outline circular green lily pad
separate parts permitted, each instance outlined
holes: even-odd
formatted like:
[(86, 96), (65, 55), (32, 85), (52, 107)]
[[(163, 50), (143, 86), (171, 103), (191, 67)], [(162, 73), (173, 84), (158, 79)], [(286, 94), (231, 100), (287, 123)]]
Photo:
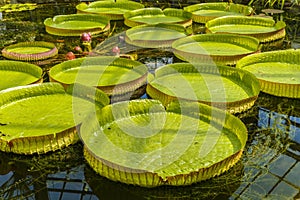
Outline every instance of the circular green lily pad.
[(237, 64), (237, 67), (250, 72), (254, 74), (260, 82), (261, 86), (261, 91), (273, 95), (278, 96), (282, 96), (292, 98), (300, 98), (300, 50), (294, 50), (285, 50), (265, 52), (260, 54), (245, 57), (245, 59), (241, 59)]
[(218, 2), (216, 3), (204, 3), (196, 4), (185, 7), (184, 6), (184, 10), (185, 10), (192, 13), (193, 15), (192, 17), (193, 21), (200, 23), (205, 23), (209, 21), (218, 17), (235, 15), (239, 16), (250, 15), (253, 13), (253, 9), (249, 6), (238, 4), (222, 2)]
[(270, 42), (284, 38), (286, 33), (285, 28), (286, 24), (282, 21), (275, 22), (273, 19), (260, 17), (236, 16), (227, 16), (225, 17), (220, 17), (212, 20), (206, 23), (206, 29), (208, 33), (225, 33), (245, 35), (252, 36), (257, 38), (263, 43)]
[(163, 66), (155, 71), (155, 78), (148, 83), (147, 88), (147, 94), (154, 99), (158, 99), (165, 105), (177, 99), (182, 99), (190, 101), (195, 101), (225, 109), (232, 113), (242, 112), (252, 107), (259, 94), (260, 88), (258, 80), (250, 73), (231, 67), (210, 65), (212, 64), (198, 63), (193, 65), (188, 63), (178, 63)]
[(56, 65), (50, 69), (49, 74), (50, 80), (62, 83), (62, 84), (67, 85), (75, 83), (79, 83), (85, 85), (98, 87), (110, 96), (113, 95), (120, 95), (132, 92), (146, 84), (147, 76), (148, 71), (146, 66), (140, 62), (127, 59), (123, 58), (119, 58), (111, 56), (103, 56), (99, 57), (91, 57), (81, 58), (69, 61), (64, 62), (60, 64)]
[(116, 1), (118, 2), (112, 1), (97, 1), (89, 4), (83, 3), (77, 5), (76, 8), (78, 13), (82, 13), (97, 14), (108, 17), (111, 20), (120, 20), (124, 19), (123, 14), (129, 11), (144, 8), (144, 5), (140, 3), (131, 1)]
[(152, 7), (150, 8), (139, 9), (132, 11), (126, 12), (124, 15), (124, 22), (126, 26), (132, 27), (145, 24), (157, 24), (161, 23), (172, 24), (178, 24), (182, 25), (186, 27), (192, 25), (192, 14), (188, 12), (181, 9), (169, 8), (162, 10), (160, 8)]
[[(74, 92), (71, 86), (66, 92), (63, 87), (57, 83), (44, 83), (27, 86), (22, 86), (0, 91), (0, 150), (2, 151), (23, 154), (44, 153), (62, 148), (78, 141), (77, 132), (75, 126), (79, 125), (85, 116), (96, 110), (109, 102), (108, 97), (100, 91), (91, 91), (95, 97), (93, 101), (87, 99), (90, 89), (84, 88), (84, 93)], [(77, 109), (73, 110), (75, 106)], [(95, 102), (100, 102), (95, 104)]]
[(127, 43), (137, 46), (138, 46), (146, 48), (156, 48), (171, 47), (172, 42), (176, 40), (187, 36), (187, 34), (186, 30), (183, 26), (175, 24), (158, 24), (156, 25), (142, 25), (134, 27), (126, 31), (126, 35), (125, 39)]
[(4, 60), (0, 61), (0, 90), (4, 89), (18, 86), (22, 86), (35, 83), (39, 83), (43, 82), (43, 70), (39, 67), (33, 64), (16, 61), (9, 61)]
[(41, 41), (37, 41), (33, 42), (23, 42), (15, 44), (9, 46), (4, 48), (2, 51), (2, 55), (7, 58), (9, 59), (25, 61), (35, 61), (47, 59), (55, 56), (58, 54), (58, 50), (54, 44), (52, 43)]
[(244, 124), (237, 118), (223, 111), (203, 104), (182, 102), (170, 104), (167, 109), (157, 100), (141, 100), (127, 101), (106, 106), (101, 111), (97, 113), (97, 117), (93, 116), (84, 121), (80, 129), (80, 136), (84, 145), (84, 156), (91, 167), (99, 174), (115, 181), (147, 187), (153, 187), (163, 185), (187, 185), (216, 176), (226, 171), (230, 168), (238, 161), (242, 154), (247, 138), (247, 130)]
[(80, 36), (83, 32), (88, 32), (92, 34), (97, 34), (102, 33), (109, 30), (110, 28), (110, 22), (108, 18), (103, 16), (101, 16), (94, 14), (71, 14), (69, 15), (58, 15), (52, 18), (48, 18), (44, 20), (44, 24), (46, 28), (46, 31), (50, 34), (64, 36)]
[(229, 34), (202, 34), (200, 35), (196, 35), (190, 36), (183, 38), (177, 40), (172, 43), (172, 47), (174, 50), (174, 54), (179, 58), (185, 61), (194, 62), (203, 62), (203, 61), (220, 63), (228, 65), (234, 65), (241, 58), (245, 56), (259, 51), (259, 42), (256, 38), (247, 36), (241, 36)]

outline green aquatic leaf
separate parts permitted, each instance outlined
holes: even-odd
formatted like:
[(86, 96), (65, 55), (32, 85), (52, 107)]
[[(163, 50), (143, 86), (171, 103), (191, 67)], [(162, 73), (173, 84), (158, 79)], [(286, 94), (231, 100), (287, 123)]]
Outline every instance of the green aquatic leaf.
[(53, 151), (77, 142), (78, 138), (75, 126), (78, 126), (87, 115), (94, 112), (109, 102), (108, 97), (99, 91), (93, 93), (93, 99), (82, 98), (88, 94), (83, 92), (92, 90), (88, 88), (78, 91), (69, 90), (65, 91), (63, 87), (57, 83), (44, 83), (27, 86), (16, 87), (0, 91), (0, 142), (0, 151), (11, 152), (22, 154), (45, 153), (49, 151)]
[(192, 14), (188, 12), (181, 9), (169, 8), (162, 10), (159, 8), (154, 7), (150, 7), (150, 8), (139, 9), (127, 12), (124, 15), (124, 22), (127, 26), (132, 27), (144, 24), (152, 24), (165, 23), (176, 24), (180, 24), (186, 27), (192, 25)]
[(49, 72), (49, 76), (51, 81), (55, 81), (67, 85), (74, 83), (79, 83), (84, 85), (93, 86), (97, 87), (101, 89), (109, 95), (118, 95), (127, 93), (133, 91), (142, 86), (146, 84), (147, 75), (148, 71), (147, 67), (143, 64), (139, 62), (123, 58), (119, 58), (112, 56), (103, 56), (99, 57), (91, 57), (81, 58), (61, 63), (51, 68)]
[(126, 31), (126, 35), (125, 39), (127, 43), (137, 46), (138, 46), (146, 48), (156, 48), (171, 47), (172, 42), (177, 39), (185, 37), (188, 35), (187, 30), (186, 28), (181, 25), (175, 24), (156, 24), (154, 25), (142, 25), (131, 28), (130, 29)]
[(273, 19), (260, 17), (238, 16), (228, 16), (224, 17), (220, 17), (212, 20), (206, 23), (206, 28), (207, 32), (212, 33), (225, 33), (245, 35), (252, 36), (258, 38), (262, 43), (269, 42), (280, 39), (285, 37), (285, 28), (286, 24), (282, 21), (275, 22)]
[(33, 42), (22, 42), (8, 46), (3, 49), (2, 50), (2, 56), (3, 56), (9, 59), (25, 61), (35, 61), (47, 59), (55, 56), (58, 54), (58, 50), (54, 44), (52, 43), (41, 41), (35, 41)]
[(194, 62), (204, 62), (202, 61), (210, 62), (215, 61), (213, 62), (229, 65), (234, 65), (241, 58), (245, 56), (259, 51), (259, 42), (256, 38), (247, 36), (240, 36), (229, 34), (202, 34), (190, 36), (183, 38), (177, 40), (172, 43), (172, 47), (174, 50), (174, 54), (179, 58), (185, 61)]
[[(206, 105), (195, 103), (171, 103), (166, 110), (159, 101), (151, 100), (136, 100), (134, 101), (117, 103), (104, 107), (101, 111), (97, 113), (97, 117), (93, 116), (83, 123), (80, 130), (80, 136), (84, 144), (85, 158), (92, 168), (101, 175), (113, 180), (130, 184), (134, 184), (146, 187), (153, 187), (161, 185), (187, 185), (216, 176), (224, 172), (234, 165), (240, 157), (247, 140), (247, 131), (245, 125), (237, 118), (225, 112)], [(207, 151), (203, 150), (208, 145)]]
[(89, 32), (92, 34), (97, 34), (102, 33), (109, 30), (110, 26), (110, 21), (107, 17), (94, 14), (71, 14), (69, 15), (58, 15), (52, 18), (48, 18), (44, 20), (44, 24), (47, 32), (54, 35), (69, 36), (79, 36), (83, 33), (85, 32)]
[(185, 7), (184, 6), (184, 10), (185, 10), (192, 13), (193, 15), (193, 21), (200, 23), (205, 23), (209, 21), (218, 17), (225, 16), (238, 15), (236, 16), (250, 15), (254, 12), (252, 8), (252, 7), (240, 4), (229, 3), (225, 2), (215, 2), (211, 3), (204, 3), (196, 4)]
[(192, 101), (196, 101), (225, 109), (233, 113), (245, 111), (251, 107), (254, 103), (259, 94), (260, 88), (258, 80), (250, 73), (235, 68), (204, 63), (196, 63), (192, 64), (184, 63), (177, 63), (164, 66), (155, 71), (155, 78), (148, 83), (147, 88), (147, 92), (150, 97), (162, 101), (164, 106), (177, 99), (182, 99)]
[(241, 60), (237, 63), (237, 67), (250, 72), (255, 75), (260, 82), (262, 91), (269, 94), (279, 96), (283, 96), (291, 98), (300, 98), (300, 50), (288, 49), (290, 50), (284, 50), (265, 52), (256, 55), (248, 56)]
[(131, 1), (97, 1), (89, 4), (83, 3), (77, 5), (76, 8), (78, 13), (98, 14), (104, 16), (108, 17), (111, 20), (120, 20), (124, 19), (123, 15), (127, 12), (133, 10), (144, 8), (144, 5), (140, 3)]
[(1, 79), (0, 86), (0, 90), (17, 86), (22, 86), (35, 83), (42, 82), (43, 70), (39, 67), (33, 64), (22, 62), (17, 61), (13, 61), (1, 60), (0, 63), (0, 75)]

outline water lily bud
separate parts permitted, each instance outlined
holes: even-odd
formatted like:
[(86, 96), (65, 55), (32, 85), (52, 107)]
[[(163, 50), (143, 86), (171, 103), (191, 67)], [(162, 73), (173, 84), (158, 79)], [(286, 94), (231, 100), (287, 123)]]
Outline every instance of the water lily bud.
[(92, 38), (91, 34), (89, 33), (82, 33), (81, 37), (81, 41), (84, 42), (90, 42)]
[(74, 49), (74, 51), (79, 52), (77, 53), (82, 53), (82, 48), (80, 46), (76, 46)]
[(73, 52), (68, 52), (65, 56), (66, 59), (68, 60), (72, 60), (76, 58), (76, 57)]
[(120, 48), (117, 46), (116, 46), (112, 48), (112, 52), (116, 54), (117, 55), (121, 54), (120, 53)]

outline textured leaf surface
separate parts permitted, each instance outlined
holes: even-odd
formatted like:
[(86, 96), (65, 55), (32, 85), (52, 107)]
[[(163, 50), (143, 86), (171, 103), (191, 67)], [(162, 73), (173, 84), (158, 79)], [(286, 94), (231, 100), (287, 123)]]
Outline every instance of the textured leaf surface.
[(224, 16), (226, 17), (222, 17), (209, 21), (206, 25), (207, 28), (210, 32), (215, 33), (221, 32), (225, 33), (246, 34), (257, 34), (272, 33), (285, 28), (286, 24), (282, 21), (278, 21), (277, 23), (272, 19), (259, 17), (237, 16)]
[(88, 58), (78, 59), (70, 61), (64, 62), (55, 66), (50, 70), (49, 75), (55, 80), (66, 84), (79, 83), (86, 85), (93, 86), (107, 86), (121, 84), (136, 80), (146, 74), (147, 74), (147, 67), (139, 62), (126, 59), (122, 58), (110, 57), (96, 57), (94, 58)]
[[(157, 173), (163, 180), (167, 177), (182, 174), (187, 174), (200, 169), (208, 167), (225, 159), (244, 148), (246, 140), (244, 125), (236, 118), (231, 119), (237, 123), (232, 125), (226, 121), (234, 117), (217, 110), (214, 117), (211, 108), (206, 105), (193, 107), (185, 114), (181, 114), (180, 107), (173, 108), (166, 111), (162, 105), (157, 101), (149, 100), (140, 100), (109, 105), (103, 108), (96, 118), (92, 118), (82, 124), (80, 135), (86, 147), (98, 158), (106, 160), (122, 167), (154, 173)], [(212, 145), (209, 151), (203, 154), (203, 148), (207, 145)], [(196, 110), (199, 109), (204, 116), (200, 117)]]
[(186, 35), (184, 32), (180, 32), (176, 30), (164, 28), (154, 27), (145, 27), (144, 29), (140, 28), (138, 31), (136, 28), (136, 31), (130, 31), (126, 34), (130, 39), (131, 40), (149, 40), (162, 41), (176, 39), (183, 37), (187, 36)]
[(226, 43), (222, 42), (207, 41), (203, 41), (198, 43), (197, 42), (184, 44), (181, 45), (176, 47), (176, 49), (186, 52), (193, 53), (208, 55), (221, 55), (219, 56), (233, 55), (248, 54), (253, 52), (254, 51), (246, 47), (240, 46), (237, 44)]
[(1, 90), (12, 87), (19, 86), (27, 85), (35, 82), (42, 78), (42, 73), (43, 73), (41, 68), (37, 66), (32, 64), (14, 61), (4, 61), (4, 60), (0, 62), (0, 75), (1, 79), (0, 84), (0, 90)]
[(250, 65), (243, 68), (243, 69), (248, 71), (254, 74), (258, 79), (262, 79), (267, 81), (274, 82), (292, 84), (300, 84), (300, 65), (298, 64), (287, 63), (275, 62), (265, 62), (263, 63), (259, 63)]
[[(93, 103), (79, 97), (68, 94), (60, 84), (56, 83), (46, 83), (44, 84), (40, 84), (29, 86), (16, 88), (8, 90), (4, 90), (0, 92), (0, 131), (2, 134), (1, 139), (8, 141), (21, 137), (34, 137), (55, 134), (78, 125), (88, 113), (95, 111), (96, 107)], [(74, 112), (74, 107), (76, 107), (76, 112)]]
[[(210, 74), (204, 73), (200, 74), (197, 73), (193, 74), (174, 74), (167, 76), (160, 77), (155, 79), (150, 84), (158, 90), (168, 95), (186, 99), (206, 101), (223, 102), (232, 102), (237, 101), (251, 97), (253, 95), (251, 91), (248, 90), (251, 88), (243, 87), (242, 83), (233, 79), (230, 79), (230, 77), (225, 77), (219, 74)], [(210, 83), (216, 83), (214, 84), (208, 84)]]

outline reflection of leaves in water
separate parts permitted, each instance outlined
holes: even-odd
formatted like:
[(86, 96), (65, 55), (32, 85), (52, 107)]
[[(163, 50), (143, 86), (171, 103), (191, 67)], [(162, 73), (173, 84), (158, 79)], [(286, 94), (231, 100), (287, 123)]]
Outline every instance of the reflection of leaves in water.
[[(235, 197), (238, 197), (238, 195), (243, 194), (243, 199), (258, 199), (262, 198), (271, 199), (289, 199), (291, 194), (286, 193), (279, 196), (268, 194), (270, 188), (273, 190), (276, 185), (273, 185), (272, 181), (274, 181), (271, 168), (273, 163), (283, 154), (289, 155), (288, 149), (290, 149), (296, 143), (292, 141), (290, 135), (290, 127), (291, 123), (290, 116), (300, 116), (299, 107), (299, 100), (276, 97), (262, 93), (259, 97), (252, 111), (246, 113), (241, 119), (248, 125), (249, 134), (248, 143), (246, 146), (246, 151), (244, 152), (243, 163), (245, 167), (244, 170), (244, 175), (241, 181), (245, 184), (250, 186), (243, 189), (245, 190), (239, 192)], [(249, 123), (249, 119), (254, 120)], [(269, 186), (264, 188), (264, 184)]]
[(120, 199), (125, 196), (128, 199), (134, 200), (145, 199), (225, 199), (229, 198), (234, 191), (238, 188), (241, 183), (240, 181), (242, 176), (243, 166), (242, 162), (238, 162), (234, 167), (220, 176), (188, 186), (162, 186), (154, 188), (146, 188), (137, 186), (129, 185), (122, 183), (111, 181), (97, 174), (93, 170), (93, 169), (87, 166), (85, 170), (85, 175), (87, 183), (89, 184), (93, 192), (101, 199)]
[(53, 174), (59, 172), (65, 171), (75, 166), (77, 166), (83, 163), (83, 158), (82, 147), (81, 143), (76, 145), (72, 145), (61, 150), (54, 152), (50, 152), (44, 155), (40, 155), (26, 156), (7, 153), (0, 153), (0, 157), (1, 161), (0, 170), (1, 174), (6, 175), (11, 175), (7, 181), (0, 185), (0, 199), (30, 199), (35, 197), (33, 196), (43, 196), (48, 195), (46, 182), (48, 174)]

